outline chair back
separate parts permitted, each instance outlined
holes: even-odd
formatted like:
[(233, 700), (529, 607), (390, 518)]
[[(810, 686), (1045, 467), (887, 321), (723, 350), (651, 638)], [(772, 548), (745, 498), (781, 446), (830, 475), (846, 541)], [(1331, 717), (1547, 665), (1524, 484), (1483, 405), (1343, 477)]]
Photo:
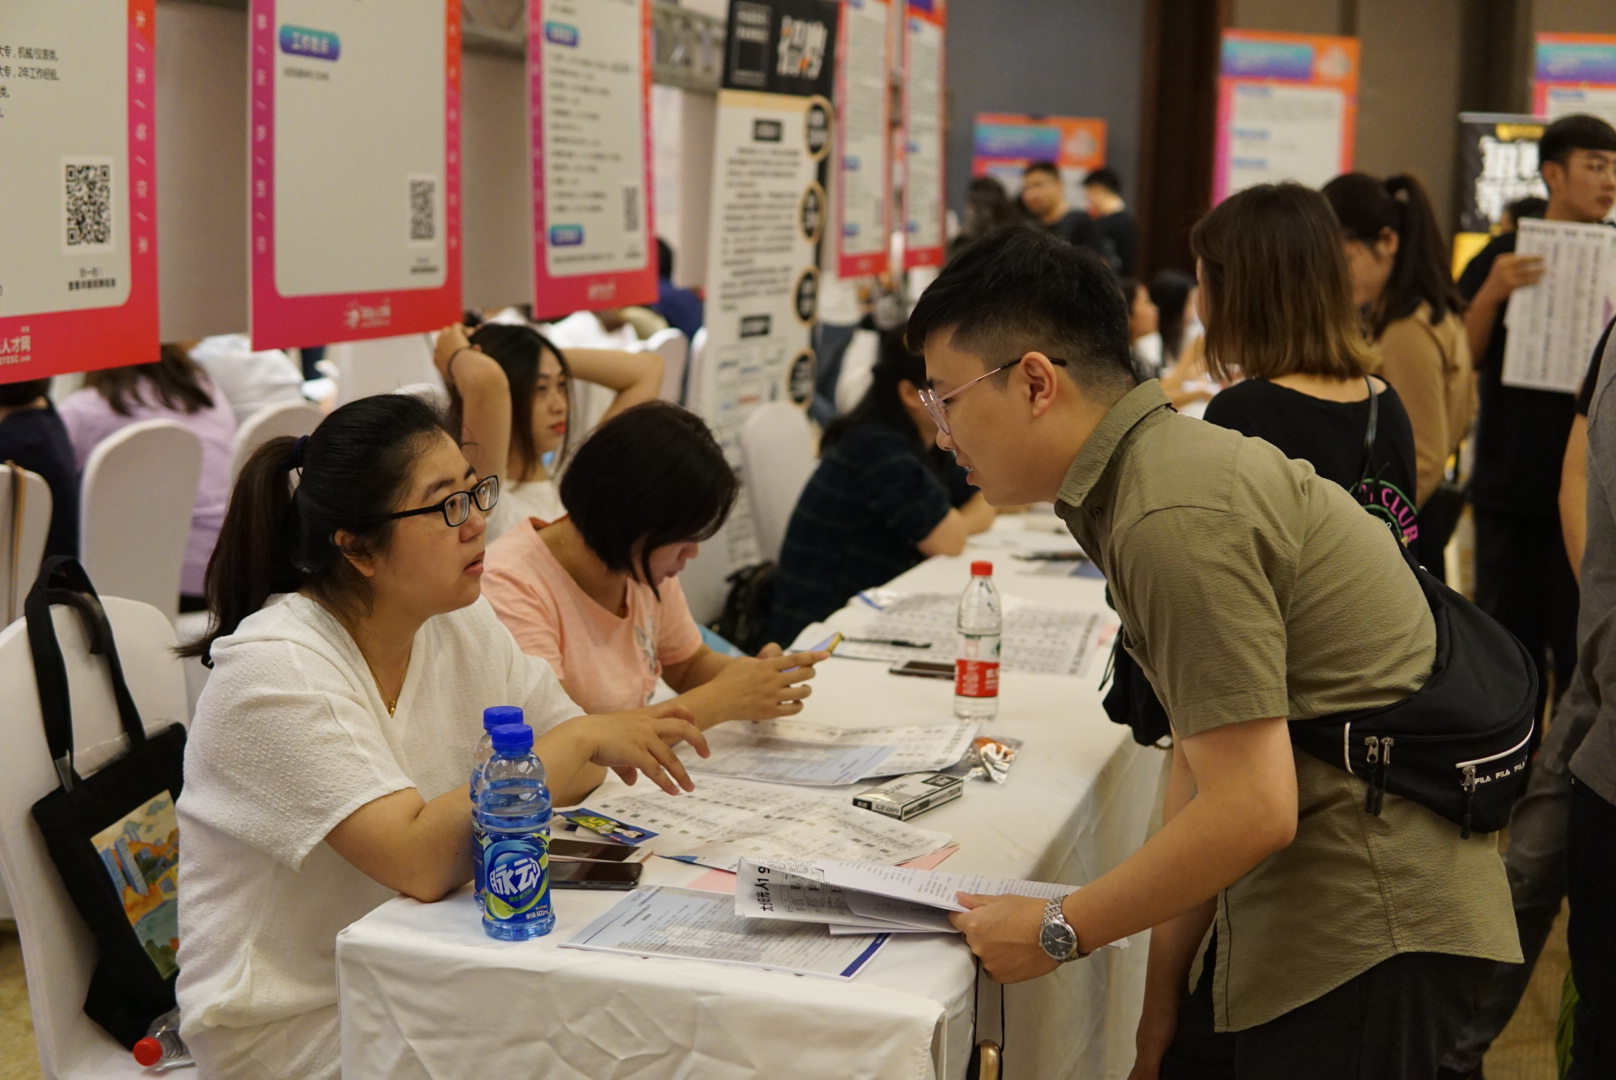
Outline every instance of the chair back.
[(402, 387), (425, 382), (441, 386), (443, 382), (433, 363), (433, 342), (427, 334), (412, 334), (401, 336), (335, 344), (328, 348), (327, 357), (337, 369), (337, 404), (341, 405), (363, 397), (392, 392)]
[[(74, 907), (30, 813), (33, 804), (56, 789), (59, 783), (45, 738), (25, 620), (20, 619), (0, 632), (0, 685), (6, 688), (7, 704), (0, 715), (0, 875), (12, 903), (23, 954), (35, 1038), (43, 1080), (147, 1076), (128, 1054), (81, 1011), (98, 953), (93, 938)], [(187, 720), (187, 700), (180, 660), (172, 654), (176, 634), (164, 612), (142, 603), (106, 595), (102, 601), (113, 630), (129, 690), (150, 733)], [(80, 616), (70, 607), (57, 606), (52, 613), (68, 677), (73, 714), (75, 762), (82, 773), (93, 772), (126, 748), (104, 658), (88, 654), (89, 643)]]
[(778, 561), (786, 530), (796, 503), (814, 468), (815, 458), (813, 430), (803, 409), (784, 402), (771, 402), (757, 406), (741, 427), (742, 476), (752, 513), (759, 556), (763, 560)]
[(234, 440), (231, 464), (231, 476), (233, 480), (251, 455), (265, 442), (281, 436), (305, 436), (311, 434), (322, 418), (320, 407), (308, 402), (286, 402), (261, 409), (239, 427)]
[(659, 396), (662, 400), (682, 405), (684, 401), (684, 383), (690, 348), (690, 342), (681, 330), (671, 327), (653, 334), (644, 344), (645, 350), (657, 352), (663, 359), (663, 382)]
[(86, 464), (82, 481), (80, 560), (101, 595), (125, 597), (153, 605), (172, 620), (177, 614), (182, 572), (202, 467), (202, 446), (197, 434), (174, 420), (150, 420), (130, 424), (95, 446)]
[[(12, 469), (0, 464), (0, 627), (22, 616), (23, 602), (38, 573), (43, 557), (53, 511), (53, 494), (42, 476), (19, 467)], [(21, 528), (17, 530), (14, 508), (21, 502)], [(22, 499), (17, 501), (14, 485), (20, 476)]]
[(861, 329), (855, 332), (843, 355), (841, 368), (835, 389), (835, 404), (838, 415), (844, 415), (852, 411), (863, 397), (873, 381), (873, 368), (879, 357), (880, 335), (877, 331)]
[(708, 352), (707, 348), (708, 332), (704, 325), (692, 338), (686, 366), (683, 403), (685, 407), (701, 416), (712, 424), (716, 415), (716, 407), (710, 399), (710, 389), (714, 383), (713, 374), (707, 368)]

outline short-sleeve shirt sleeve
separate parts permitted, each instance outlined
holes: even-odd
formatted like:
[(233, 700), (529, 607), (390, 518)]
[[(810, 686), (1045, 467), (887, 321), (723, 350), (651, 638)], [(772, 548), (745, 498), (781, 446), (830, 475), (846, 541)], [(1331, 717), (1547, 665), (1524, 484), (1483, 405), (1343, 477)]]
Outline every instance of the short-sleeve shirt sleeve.
[(397, 760), (376, 719), (339, 667), (307, 646), (287, 641), (262, 641), (220, 651), (208, 690), (215, 715), (239, 715), (251, 722), (198, 726), (187, 748), (186, 773), (200, 766), (209, 775), (206, 790), (214, 794), (209, 818), (224, 832), (295, 870), (332, 829), (360, 807), (387, 794), (415, 787)]
[(511, 699), (522, 702), (526, 721), (537, 735), (541, 735), (563, 722), (585, 712), (568, 695), (551, 663), (541, 657), (526, 654), (486, 601), (481, 599), (470, 609), (479, 622), (479, 630), (488, 651), (500, 656), (507, 669)]
[(1592, 355), (1591, 362), (1578, 393), (1576, 401), (1576, 413), (1586, 418), (1588, 416), (1594, 391), (1599, 379), (1603, 358), (1611, 341), (1613, 329), (1616, 329), (1616, 320), (1612, 320), (1605, 329)]
[(1161, 699), (1177, 735), (1187, 737), (1230, 724), (1287, 715), (1287, 627), (1271, 581), (1277, 556), (1250, 525), (1219, 511), (1196, 508), (1172, 508), (1152, 512), (1135, 524), (1117, 546), (1119, 586), (1114, 595), (1128, 598), (1123, 615), (1129, 645)]
[(676, 578), (670, 578), (657, 587), (661, 595), (657, 627), (657, 654), (659, 662), (665, 667), (682, 663), (694, 656), (701, 648), (703, 641), (700, 631), (690, 611), (682, 587)]

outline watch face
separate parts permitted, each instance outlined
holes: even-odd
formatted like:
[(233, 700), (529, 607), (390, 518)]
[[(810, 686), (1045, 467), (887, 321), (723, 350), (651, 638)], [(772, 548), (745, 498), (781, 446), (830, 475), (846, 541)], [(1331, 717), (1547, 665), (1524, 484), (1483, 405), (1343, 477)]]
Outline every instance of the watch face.
[(1064, 960), (1069, 958), (1075, 950), (1076, 944), (1075, 934), (1069, 927), (1058, 922), (1053, 922), (1043, 926), (1040, 937), (1040, 943), (1045, 952), (1057, 960)]

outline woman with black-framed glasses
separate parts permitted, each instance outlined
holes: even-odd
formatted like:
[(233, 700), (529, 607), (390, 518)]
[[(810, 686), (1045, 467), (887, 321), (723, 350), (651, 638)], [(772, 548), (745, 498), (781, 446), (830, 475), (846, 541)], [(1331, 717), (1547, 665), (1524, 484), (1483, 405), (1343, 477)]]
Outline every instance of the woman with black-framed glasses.
[(212, 620), (207, 635), (183, 650), (215, 664), (191, 726), (178, 817), (187, 853), (180, 874), (183, 1035), (205, 1074), (218, 1080), (276, 1075), (334, 1079), (340, 1068), (334, 944), (338, 931), (398, 892), (429, 903), (458, 890), (471, 877), (469, 775), (483, 708), (505, 704), (523, 707), (558, 807), (578, 802), (612, 768), (628, 776), (640, 770), (670, 793), (692, 786), (669, 745), (686, 739), (705, 752), (705, 741), (681, 708), (666, 706), (583, 717), (545, 661), (525, 656), (480, 595), (487, 514), (499, 501), (498, 477), (477, 477), (436, 411), (416, 398), (390, 393), (338, 408), (307, 439), (273, 439), (253, 455), (240, 474), (205, 583)]

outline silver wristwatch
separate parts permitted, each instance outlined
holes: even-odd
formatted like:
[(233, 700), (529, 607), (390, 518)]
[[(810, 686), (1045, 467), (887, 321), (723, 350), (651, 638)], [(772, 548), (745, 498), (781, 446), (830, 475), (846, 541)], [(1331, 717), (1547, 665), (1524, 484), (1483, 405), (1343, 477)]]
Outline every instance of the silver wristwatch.
[(1039, 939), (1040, 946), (1052, 958), (1062, 963), (1081, 958), (1087, 954), (1080, 952), (1077, 934), (1065, 918), (1062, 910), (1063, 898), (1049, 900), (1044, 910)]

